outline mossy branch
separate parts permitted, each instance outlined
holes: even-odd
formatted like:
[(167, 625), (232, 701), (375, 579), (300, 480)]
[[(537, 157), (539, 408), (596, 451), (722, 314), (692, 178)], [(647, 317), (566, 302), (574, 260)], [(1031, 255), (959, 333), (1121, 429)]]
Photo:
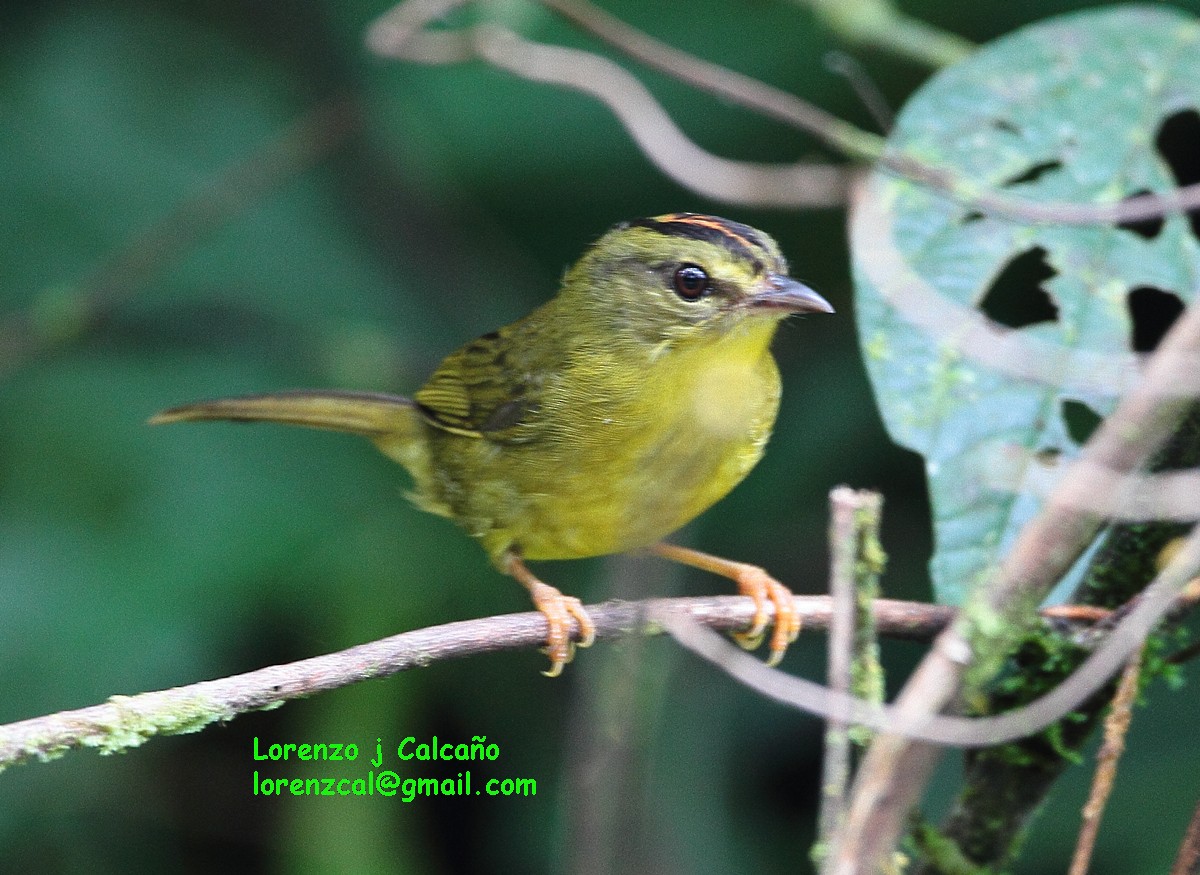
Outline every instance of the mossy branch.
[[(987, 586), (976, 589), (954, 624), (941, 634), (898, 698), (896, 708), (927, 715), (936, 714), (978, 690), (1000, 670), (1013, 647), (1029, 628), (1033, 610), (1103, 528), (1104, 519), (1080, 508), (1090, 506), (1076, 499), (1096, 490), (1084, 467), (1072, 466), (1042, 511), (1024, 528)], [(1172, 440), (1190, 414), (1195, 402), (1177, 395), (1176, 386), (1190, 374), (1189, 364), (1200, 351), (1200, 308), (1192, 306), (1176, 322), (1147, 363), (1142, 380), (1127, 394), (1086, 445), (1083, 458), (1121, 473), (1144, 470)], [(838, 845), (837, 875), (875, 872), (879, 862), (891, 853), (941, 753), (937, 749), (894, 733), (877, 737), (864, 761)]]
[[(411, 631), (324, 655), (214, 680), (133, 695), (115, 695), (103, 704), (33, 718), (0, 726), (0, 769), (34, 760), (50, 761), (73, 749), (92, 748), (106, 755), (136, 747), (154, 736), (190, 733), (251, 711), (275, 709), (288, 701), (452, 659), (502, 651), (541, 648), (547, 634), (545, 616), (534, 611), (457, 622)], [(612, 601), (586, 607), (596, 626), (596, 640), (614, 640), (633, 635), (662, 635), (667, 617), (686, 619), (702, 627), (725, 632), (743, 631), (751, 625), (755, 604), (743, 595), (694, 598), (651, 599), (634, 602)], [(881, 636), (927, 642), (942, 632), (954, 618), (958, 609), (942, 605), (881, 599), (874, 603), (875, 624)], [(1107, 620), (1114, 612), (1058, 605), (1044, 610), (1044, 618), (1065, 631)], [(806, 632), (828, 631), (832, 610), (830, 596), (794, 596)]]
[[(830, 492), (831, 515), (829, 536), (831, 553), (830, 587), (832, 612), (828, 637), (828, 685), (831, 692), (849, 694), (873, 704), (883, 704), (883, 673), (879, 660), (874, 607), (879, 596), (879, 582), (887, 558), (878, 539), (883, 500), (879, 493), (838, 487)], [(842, 820), (851, 771), (852, 744), (864, 745), (870, 737), (865, 730), (838, 719), (827, 720), (818, 831), (819, 837), (811, 856), (818, 865), (824, 859), (829, 839), (834, 835)]]
[[(449, 623), (408, 632), (333, 653), (224, 678), (129, 696), (112, 696), (106, 703), (0, 726), (0, 769), (34, 759), (47, 761), (79, 748), (94, 748), (106, 755), (135, 747), (155, 736), (197, 732), (213, 722), (227, 721), (242, 713), (278, 707), (287, 701), (451, 659), (499, 651), (539, 648), (546, 638), (545, 617), (537, 611)], [(710, 628), (725, 631), (745, 630), (750, 624), (754, 604), (746, 597), (727, 596), (605, 603), (587, 608), (596, 625), (598, 639), (611, 640), (634, 634), (659, 634), (662, 630), (646, 619), (665, 608), (684, 613)], [(944, 628), (955, 612), (949, 607), (881, 599), (876, 606), (881, 631), (893, 637), (927, 640)], [(796, 604), (808, 631), (828, 628), (831, 600), (826, 596), (797, 596)]]
[[(1026, 827), (1063, 771), (1076, 760), (1111, 699), (1111, 686), (1051, 729), (1033, 738), (968, 755), (963, 787), (944, 825), (944, 839), (956, 844), (967, 857), (981, 865), (1001, 866), (1015, 857)], [(1166, 521), (1115, 525), (1108, 531), (1074, 596), (1075, 603), (1112, 609), (1136, 597), (1159, 569), (1160, 557), (1172, 542), (1188, 532), (1188, 525)], [(1001, 689), (992, 691), (984, 710), (991, 713), (1024, 704), (1053, 687), (1079, 667), (1089, 651), (1082, 647), (1067, 647), (1036, 634), (1015, 657), (1009, 679)], [(1200, 461), (1200, 406), (1194, 406), (1173, 436), (1146, 468), (1158, 472), (1194, 468)], [(935, 865), (916, 870), (930, 873), (944, 871)]]

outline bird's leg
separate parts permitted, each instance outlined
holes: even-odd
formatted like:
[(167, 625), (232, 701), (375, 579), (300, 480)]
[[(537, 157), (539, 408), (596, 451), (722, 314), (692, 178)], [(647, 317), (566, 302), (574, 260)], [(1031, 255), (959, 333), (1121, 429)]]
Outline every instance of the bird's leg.
[(775, 611), (775, 626), (770, 641), (767, 664), (773, 666), (780, 662), (789, 644), (795, 641), (801, 630), (801, 618), (795, 607), (792, 593), (760, 567), (730, 560), (673, 544), (659, 543), (652, 548), (653, 552), (662, 557), (729, 578), (735, 582), (739, 592), (750, 597), (754, 601), (755, 609), (752, 625), (747, 631), (734, 634), (735, 640), (746, 649), (753, 649), (761, 643), (768, 621), (767, 600), (773, 604)]
[(579, 647), (589, 647), (595, 641), (595, 626), (578, 598), (563, 595), (558, 589), (539, 580), (528, 568), (520, 557), (514, 553), (509, 553), (505, 559), (505, 571), (527, 588), (535, 606), (546, 618), (548, 629), (545, 651), (551, 660), (550, 669), (542, 673), (550, 678), (558, 676), (565, 665), (573, 659), (575, 644), (571, 639), (571, 618), (579, 624)]

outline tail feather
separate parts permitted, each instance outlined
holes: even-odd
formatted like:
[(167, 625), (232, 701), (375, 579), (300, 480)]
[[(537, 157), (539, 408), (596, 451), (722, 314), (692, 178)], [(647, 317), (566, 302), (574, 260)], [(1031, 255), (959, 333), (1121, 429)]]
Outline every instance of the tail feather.
[(154, 415), (148, 421), (151, 425), (190, 421), (212, 421), (275, 422), (352, 433), (373, 438), (410, 434), (413, 428), (415, 407), (412, 401), (404, 397), (386, 394), (332, 390), (298, 390), (279, 393), (252, 395), (203, 401), (170, 408)]

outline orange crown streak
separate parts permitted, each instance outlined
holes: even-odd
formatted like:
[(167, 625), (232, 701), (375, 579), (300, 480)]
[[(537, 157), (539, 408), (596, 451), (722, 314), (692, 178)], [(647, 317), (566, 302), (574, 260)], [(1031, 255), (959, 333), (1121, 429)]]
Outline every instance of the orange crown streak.
[(751, 251), (755, 248), (749, 240), (731, 230), (727, 225), (710, 217), (681, 213), (676, 213), (655, 217), (655, 221), (672, 223), (687, 224), (714, 230), (734, 240), (746, 249)]

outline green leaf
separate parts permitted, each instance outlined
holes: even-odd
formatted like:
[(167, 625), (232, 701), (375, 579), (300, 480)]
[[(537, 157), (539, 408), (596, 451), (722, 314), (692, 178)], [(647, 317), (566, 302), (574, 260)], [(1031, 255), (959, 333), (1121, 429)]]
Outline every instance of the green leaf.
[[(852, 234), (860, 338), (871, 379), (891, 437), (925, 457), (936, 536), (931, 572), (938, 601), (954, 604), (1005, 552), (1015, 535), (1041, 506), (1039, 484), (1080, 453), (1081, 442), (1136, 377), (1140, 353), (1151, 348), (1172, 315), (1194, 295), (1200, 260), (1195, 232), (1185, 215), (1129, 226), (1021, 224), (877, 169), (857, 205)], [(1166, 8), (1124, 7), (1069, 15), (1019, 30), (933, 78), (907, 103), (889, 140), (890, 149), (951, 170), (983, 187), (1033, 201), (1105, 203), (1190, 182), (1200, 141), (1200, 28), (1194, 19)]]

